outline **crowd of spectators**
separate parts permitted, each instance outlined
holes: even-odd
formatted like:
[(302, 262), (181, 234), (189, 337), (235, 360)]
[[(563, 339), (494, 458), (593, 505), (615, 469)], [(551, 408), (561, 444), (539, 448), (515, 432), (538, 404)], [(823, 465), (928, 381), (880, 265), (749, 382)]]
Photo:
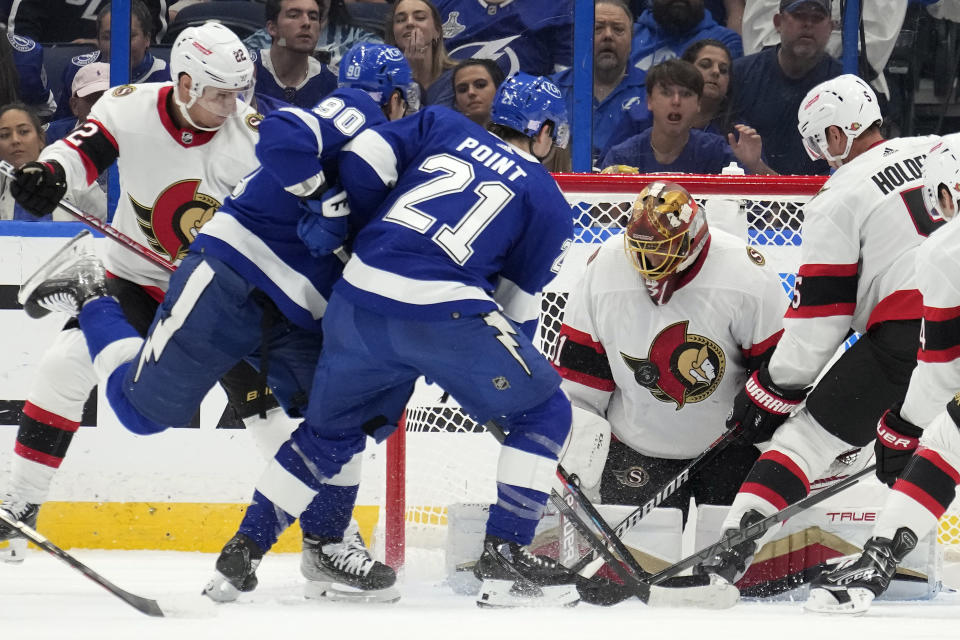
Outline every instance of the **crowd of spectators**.
[[(812, 86), (841, 73), (839, 37), (842, 3), (832, 0), (595, 0), (593, 74), (592, 163), (596, 169), (623, 164), (641, 171), (717, 172), (732, 161), (749, 173), (824, 174), (830, 170), (823, 161), (810, 161), (794, 127), (800, 100)], [(263, 0), (263, 21), (241, 34), (257, 65), (256, 107), (264, 113), (288, 104), (309, 108), (336, 86), (336, 69), (343, 52), (358, 41), (386, 42), (400, 47), (421, 87), (421, 104), (450, 106), (482, 125), (488, 117), (491, 98), (503, 79), (519, 71), (550, 76), (563, 91), (572, 111), (573, 0)], [(16, 105), (7, 118), (21, 118), (20, 130), (26, 122), (40, 122), (39, 141), (46, 144), (66, 135), (96, 100), (109, 73), (111, 12), (110, 2), (62, 0), (0, 0), (0, 20), (5, 20), (7, 38), (0, 38), (0, 105)], [(131, 83), (170, 80), (163, 52), (182, 25), (183, 7), (208, 0), (132, 0), (130, 37)], [(867, 51), (861, 71), (883, 94), (886, 89), (882, 70), (893, 48), (908, 2), (932, 0), (875, 0), (864, 2), (862, 39)], [(90, 47), (71, 58), (48, 84), (43, 53), (66, 42)], [(569, 169), (569, 154), (549, 160), (553, 169)]]

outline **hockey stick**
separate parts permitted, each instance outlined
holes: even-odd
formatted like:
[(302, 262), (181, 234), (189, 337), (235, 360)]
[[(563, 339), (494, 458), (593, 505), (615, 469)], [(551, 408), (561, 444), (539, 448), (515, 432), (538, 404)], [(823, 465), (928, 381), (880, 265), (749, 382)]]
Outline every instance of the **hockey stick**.
[(721, 551), (728, 550), (741, 543), (757, 539), (774, 526), (854, 485), (863, 477), (874, 472), (876, 465), (870, 465), (862, 470), (815, 494), (807, 497), (759, 521), (738, 530), (714, 544), (701, 550), (649, 577), (649, 583), (656, 584), (662, 582), (686, 569), (694, 566), (712, 557)]
[[(635, 526), (642, 519), (685, 484), (692, 476), (700, 471), (740, 435), (740, 429), (727, 431), (705, 449), (698, 457), (693, 460), (668, 482), (652, 497), (648, 501), (626, 516), (613, 530), (613, 535), (619, 539)], [(571, 569), (586, 577), (594, 575), (603, 564), (603, 560), (594, 553), (588, 553), (579, 560)]]
[(133, 594), (115, 585), (62, 549), (52, 543), (34, 529), (21, 522), (10, 517), (4, 510), (0, 510), (0, 521), (10, 527), (17, 529), (22, 535), (45, 551), (69, 565), (100, 586), (139, 611), (149, 616), (156, 617), (164, 617), (164, 613), (156, 601)]
[[(128, 236), (119, 231), (114, 227), (87, 213), (65, 200), (60, 200), (58, 206), (77, 219), (111, 239), (143, 257), (158, 266), (172, 272), (177, 268), (169, 261)], [(0, 174), (15, 180), (15, 168), (6, 161), (0, 161)]]

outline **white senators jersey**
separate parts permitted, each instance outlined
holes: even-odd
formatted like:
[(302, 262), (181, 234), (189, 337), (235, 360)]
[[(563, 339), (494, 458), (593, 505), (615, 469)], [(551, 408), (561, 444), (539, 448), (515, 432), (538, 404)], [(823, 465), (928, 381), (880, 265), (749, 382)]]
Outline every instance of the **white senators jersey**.
[(915, 251), (922, 241), (944, 221), (930, 216), (922, 202), (922, 168), (926, 153), (937, 138), (927, 136), (884, 140), (836, 171), (816, 196), (804, 206), (801, 255), (794, 296), (784, 320), (784, 336), (768, 367), (772, 380), (778, 385), (795, 388), (810, 385), (852, 329), (862, 333), (878, 322), (921, 318), (921, 299), (914, 274)]
[(960, 389), (960, 283), (952, 274), (960, 274), (960, 224), (954, 223), (945, 225), (920, 246), (916, 253), (916, 277), (923, 300), (923, 316), (917, 366), (912, 374), (909, 387), (900, 413), (903, 418), (922, 427), (944, 410), (944, 406)]
[(683, 278), (669, 302), (659, 306), (651, 300), (642, 279), (625, 254), (622, 234), (608, 239), (591, 258), (568, 299), (554, 365), (563, 378), (562, 387), (574, 405), (605, 417), (611, 423), (614, 436), (644, 455), (681, 460), (697, 456), (725, 431), (725, 421), (736, 393), (742, 389), (748, 372), (765, 360), (779, 338), (788, 297), (777, 275), (761, 254), (726, 232), (713, 231), (708, 244)]
[[(97, 102), (84, 122), (63, 139), (44, 149), (40, 159), (57, 161), (64, 167), (68, 185), (89, 184), (116, 161), (119, 172), (121, 194), (112, 223), (118, 230), (169, 260), (178, 263), (203, 224), (210, 219), (238, 182), (258, 166), (254, 152), (261, 116), (247, 106), (238, 105), (239, 112), (216, 131), (197, 131), (177, 128), (169, 110), (178, 108), (172, 101), (173, 86), (168, 82), (118, 86), (109, 90)], [(111, 241), (102, 257), (109, 273), (152, 289), (156, 298), (166, 290), (169, 272)]]

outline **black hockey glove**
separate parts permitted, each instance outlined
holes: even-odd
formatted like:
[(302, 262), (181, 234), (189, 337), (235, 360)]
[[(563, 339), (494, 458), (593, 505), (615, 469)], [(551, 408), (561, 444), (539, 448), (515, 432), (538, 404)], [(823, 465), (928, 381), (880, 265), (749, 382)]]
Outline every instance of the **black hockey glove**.
[(15, 179), (11, 186), (11, 193), (15, 200), (25, 209), (32, 214), (39, 217), (46, 215), (52, 212), (66, 193), (67, 187), (64, 169), (60, 164), (54, 161), (47, 162), (29, 162), (16, 171)]
[(903, 419), (899, 413), (901, 404), (899, 403), (882, 415), (877, 425), (877, 437), (874, 445), (876, 461), (876, 475), (879, 480), (892, 487), (896, 480), (906, 467), (919, 443), (919, 437), (923, 434), (923, 429)]
[(741, 438), (754, 444), (768, 440), (779, 426), (785, 422), (788, 416), (806, 398), (806, 390), (789, 390), (781, 389), (773, 383), (766, 368), (762, 368), (751, 375), (745, 385), (735, 398), (733, 406), (727, 418), (726, 425), (728, 429), (741, 428)]

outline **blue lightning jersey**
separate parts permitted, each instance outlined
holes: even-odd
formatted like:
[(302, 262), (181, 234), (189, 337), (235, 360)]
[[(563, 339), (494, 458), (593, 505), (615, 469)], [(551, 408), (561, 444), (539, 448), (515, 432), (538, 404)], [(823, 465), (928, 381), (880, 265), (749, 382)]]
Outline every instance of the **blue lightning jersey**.
[(262, 95), (266, 95), (305, 109), (310, 109), (337, 88), (337, 76), (328, 67), (312, 57), (308, 59), (308, 70), (306, 76), (299, 85), (293, 87), (281, 85), (278, 81), (274, 71), (269, 49), (263, 49), (257, 54), (251, 53), (256, 67), (256, 78), (255, 93)]
[(300, 197), (336, 180), (336, 154), (354, 135), (372, 125), (383, 123), (386, 119), (377, 103), (363, 91), (341, 87), (310, 111), (292, 107), (272, 111), (262, 122), (256, 152), (261, 167), (244, 178), (209, 222), (204, 225), (190, 249), (210, 254), (220, 259), (268, 295), (287, 318), (305, 329), (318, 330), (333, 283), (341, 275), (343, 263), (333, 255), (319, 259), (312, 257), (297, 235), (297, 222), (301, 216)]
[(571, 209), (551, 176), (533, 156), (508, 144), (461, 115), (443, 107), (429, 107), (414, 115), (364, 131), (340, 153), (340, 180), (349, 195), (352, 214), (362, 226), (354, 242), (354, 252), (334, 290), (359, 306), (385, 315), (420, 320), (445, 319), (501, 309), (519, 325), (537, 320), (539, 308), (537, 294), (557, 273), (563, 251), (573, 234)]
[(19, 76), (19, 87), (20, 99), (25, 103), (34, 107), (43, 115), (49, 115), (52, 110), (52, 96), (47, 84), (46, 72), (44, 66), (44, 50), (42, 45), (27, 37), (7, 32), (6, 36), (12, 49), (13, 61)]
[(437, 0), (435, 4), (443, 21), (442, 29), (445, 47), (453, 58), (460, 60), (470, 58), (495, 59), (508, 77), (521, 70), (534, 75), (549, 75), (572, 64), (573, 57), (572, 46), (573, 0), (509, 0), (498, 5), (489, 4), (481, 0)]

